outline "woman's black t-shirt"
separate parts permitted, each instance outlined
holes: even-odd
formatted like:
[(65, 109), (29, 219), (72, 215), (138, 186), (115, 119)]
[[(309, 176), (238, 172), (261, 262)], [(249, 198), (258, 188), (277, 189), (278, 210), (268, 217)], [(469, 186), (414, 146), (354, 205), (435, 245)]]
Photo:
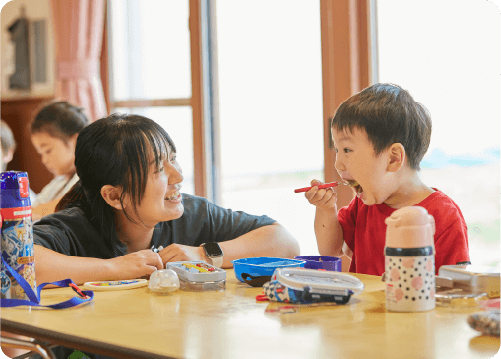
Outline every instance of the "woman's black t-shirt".
[[(211, 203), (206, 198), (183, 194), (184, 213), (179, 219), (158, 223), (155, 227), (151, 245), (157, 248), (160, 246), (165, 247), (174, 243), (192, 246), (199, 246), (203, 243), (210, 242), (224, 242), (238, 237), (255, 229), (275, 223), (275, 221), (267, 216), (254, 216), (241, 211), (234, 211), (220, 207)], [(113, 250), (107, 246), (101, 236), (99, 231), (89, 220), (81, 208), (69, 208), (44, 217), (33, 225), (34, 243), (62, 254), (70, 256), (90, 257), (106, 259), (113, 258), (117, 256)], [(126, 246), (122, 245), (119, 249), (122, 255), (126, 254)]]

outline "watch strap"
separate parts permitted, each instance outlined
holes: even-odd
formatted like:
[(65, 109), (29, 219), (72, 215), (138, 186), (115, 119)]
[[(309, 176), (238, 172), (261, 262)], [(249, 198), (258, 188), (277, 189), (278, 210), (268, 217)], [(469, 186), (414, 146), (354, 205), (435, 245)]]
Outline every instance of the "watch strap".
[(212, 265), (216, 267), (221, 268), (221, 267), (223, 263), (223, 256), (220, 256), (216, 257), (210, 257), (210, 258), (212, 261)]
[[(210, 260), (212, 265), (216, 267), (221, 268), (221, 267), (223, 263), (223, 255), (216, 256), (212, 256), (210, 255), (205, 247), (205, 244), (207, 243), (204, 243), (199, 246), (203, 247), (206, 255)], [(222, 254), (222, 249), (221, 252)]]

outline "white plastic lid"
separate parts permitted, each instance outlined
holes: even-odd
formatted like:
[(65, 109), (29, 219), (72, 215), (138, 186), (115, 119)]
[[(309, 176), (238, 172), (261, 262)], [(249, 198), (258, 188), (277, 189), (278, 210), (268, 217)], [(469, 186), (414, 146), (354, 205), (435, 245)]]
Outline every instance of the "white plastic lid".
[(272, 277), (275, 277), (282, 284), (296, 290), (302, 290), (306, 286), (310, 286), (315, 290), (352, 290), (356, 295), (364, 290), (364, 285), (362, 281), (356, 277), (349, 274), (331, 271), (320, 271), (315, 269), (311, 269), (288, 267), (277, 268)]

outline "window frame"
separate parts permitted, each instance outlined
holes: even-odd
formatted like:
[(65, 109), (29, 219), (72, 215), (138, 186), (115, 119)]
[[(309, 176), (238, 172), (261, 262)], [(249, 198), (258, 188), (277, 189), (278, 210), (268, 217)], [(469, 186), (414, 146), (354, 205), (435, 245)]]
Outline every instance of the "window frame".
[[(106, 15), (101, 62), (101, 75), (105, 100), (109, 114), (114, 108), (123, 107), (181, 106), (191, 106), (193, 115), (194, 184), (195, 195), (204, 197), (217, 204), (221, 203), (219, 140), (218, 93), (217, 74), (217, 33), (215, 15), (216, 0), (189, 0), (189, 20), (191, 59), (192, 98), (112, 101), (110, 97), (110, 82), (109, 78), (112, 67), (108, 53), (109, 49), (107, 24), (110, 20)], [(376, 64), (374, 26), (371, 22), (375, 8), (375, 0), (320, 0), (322, 60), (323, 111), (324, 145), (324, 170), (325, 182), (341, 180), (334, 167), (335, 153), (332, 148), (332, 142), (330, 128), (330, 119), (339, 105), (350, 96), (368, 86), (377, 79), (377, 72), (373, 70)], [(353, 192), (349, 188), (339, 187), (339, 202), (341, 206), (348, 204), (353, 197)]]

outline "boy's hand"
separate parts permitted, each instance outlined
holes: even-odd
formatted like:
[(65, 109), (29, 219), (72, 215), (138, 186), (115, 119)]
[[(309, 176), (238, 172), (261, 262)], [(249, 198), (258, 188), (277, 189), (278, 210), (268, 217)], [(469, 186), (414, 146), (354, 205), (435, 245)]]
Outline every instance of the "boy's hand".
[(337, 194), (333, 188), (318, 189), (318, 185), (323, 184), (323, 182), (316, 180), (311, 180), (311, 186), (315, 186), (304, 194), (307, 200), (318, 208), (327, 211), (337, 211)]
[(111, 264), (113, 276), (113, 280), (124, 280), (145, 277), (149, 277), (155, 270), (165, 268), (158, 253), (156, 253), (148, 249), (139, 251), (115, 258), (109, 259), (109, 263)]

